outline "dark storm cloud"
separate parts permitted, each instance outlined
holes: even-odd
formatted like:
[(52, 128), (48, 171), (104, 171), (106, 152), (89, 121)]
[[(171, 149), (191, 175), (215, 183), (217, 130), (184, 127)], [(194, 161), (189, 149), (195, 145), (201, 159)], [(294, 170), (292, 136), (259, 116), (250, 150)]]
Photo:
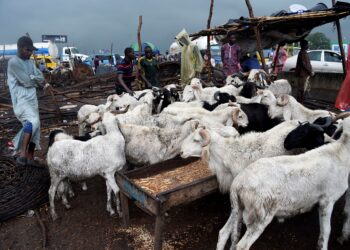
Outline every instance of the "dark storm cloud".
[[(15, 43), (18, 37), (29, 32), (34, 41), (41, 41), (41, 34), (64, 34), (68, 35), (69, 44), (74, 45), (86, 52), (96, 52), (100, 49), (108, 49), (113, 42), (114, 50), (121, 53), (124, 48), (137, 40), (136, 35), (139, 15), (143, 16), (142, 41), (151, 41), (155, 44), (164, 52), (173, 41), (174, 37), (183, 27), (190, 33), (198, 31), (206, 27), (209, 10), (210, 0), (127, 0), (63, 0), (59, 1), (43, 0), (0, 0), (0, 21), (1, 25), (0, 44)], [(236, 18), (249, 15), (244, 0), (215, 0), (212, 22), (212, 26), (223, 24), (230, 18)], [(321, 1), (317, 0), (305, 1), (275, 0), (250, 0), (256, 16), (267, 15), (282, 9), (288, 10), (288, 6), (294, 3), (300, 3), (309, 8)], [(333, 41), (337, 38), (330, 24), (316, 30), (326, 33)], [(342, 21), (344, 37), (349, 39), (349, 19)], [(331, 0), (325, 3), (330, 6)]]

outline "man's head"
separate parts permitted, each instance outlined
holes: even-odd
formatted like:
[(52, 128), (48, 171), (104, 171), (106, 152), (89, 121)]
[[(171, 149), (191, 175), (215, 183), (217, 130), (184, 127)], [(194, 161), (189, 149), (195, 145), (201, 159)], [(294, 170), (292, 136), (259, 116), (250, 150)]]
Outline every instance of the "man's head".
[(234, 33), (229, 33), (228, 36), (228, 41), (230, 45), (233, 45), (236, 41), (236, 37)]
[(300, 41), (300, 45), (301, 49), (308, 49), (308, 41), (303, 39), (303, 40)]
[(146, 46), (144, 52), (145, 50), (145, 57), (149, 59), (152, 58), (153, 54), (153, 52), (150, 46)]
[(30, 37), (25, 36), (23, 36), (19, 38), (17, 42), (17, 53), (19, 57), (25, 60), (28, 60), (32, 54), (34, 50), (36, 50), (37, 49), (33, 46), (33, 42)]
[(124, 53), (125, 57), (131, 59), (129, 60), (133, 60), (135, 58), (134, 51), (132, 48), (128, 47), (129, 48), (125, 48)]

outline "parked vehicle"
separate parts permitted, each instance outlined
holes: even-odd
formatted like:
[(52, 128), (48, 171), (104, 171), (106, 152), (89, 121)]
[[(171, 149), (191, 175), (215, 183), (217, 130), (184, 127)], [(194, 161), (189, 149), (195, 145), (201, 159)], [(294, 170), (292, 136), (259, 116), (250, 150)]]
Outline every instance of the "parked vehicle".
[(89, 60), (89, 56), (84, 54), (81, 54), (77, 48), (75, 47), (63, 47), (62, 50), (61, 60), (62, 62), (66, 62), (69, 61), (69, 58), (79, 58), (83, 61), (81, 62), (87, 61)]
[[(55, 62), (51, 56), (39, 55), (37, 55), (36, 58), (37, 63), (39, 63), (43, 60), (44, 60), (45, 66), (47, 69), (51, 71), (53, 69), (57, 67), (57, 63)], [(31, 58), (34, 59), (33, 55)]]
[[(100, 54), (96, 54), (96, 55), (92, 57), (95, 58), (95, 56), (98, 56), (100, 61), (100, 63), (105, 64), (103, 65), (111, 64), (110, 61), (110, 59), (111, 55)], [(112, 55), (112, 65), (117, 65), (121, 63), (122, 59), (122, 58), (119, 54), (116, 54)]]
[[(331, 50), (309, 50), (308, 53), (312, 67), (312, 68), (314, 72), (331, 73), (343, 73), (342, 62), (341, 56), (338, 53)], [(298, 54), (287, 59), (283, 69), (284, 72), (295, 71)]]

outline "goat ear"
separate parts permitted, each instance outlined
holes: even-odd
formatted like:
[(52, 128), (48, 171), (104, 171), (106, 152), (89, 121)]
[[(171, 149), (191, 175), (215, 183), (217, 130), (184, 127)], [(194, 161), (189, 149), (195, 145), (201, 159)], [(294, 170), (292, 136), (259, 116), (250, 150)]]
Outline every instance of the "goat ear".
[(258, 89), (256, 93), (256, 95), (263, 95), (264, 93), (263, 89)]
[(278, 98), (277, 99), (277, 105), (280, 106), (284, 106), (288, 104), (289, 102), (289, 96), (285, 94), (283, 95), (282, 95)]
[(239, 107), (236, 103), (231, 101), (230, 99), (228, 105), (228, 106), (235, 107)]
[(210, 142), (211, 138), (209, 132), (207, 130), (203, 129), (199, 130), (199, 135), (202, 137), (203, 141), (202, 147), (206, 147)]
[(191, 123), (191, 127), (193, 132), (194, 131), (198, 128), (199, 124), (199, 121), (198, 120), (193, 120)]

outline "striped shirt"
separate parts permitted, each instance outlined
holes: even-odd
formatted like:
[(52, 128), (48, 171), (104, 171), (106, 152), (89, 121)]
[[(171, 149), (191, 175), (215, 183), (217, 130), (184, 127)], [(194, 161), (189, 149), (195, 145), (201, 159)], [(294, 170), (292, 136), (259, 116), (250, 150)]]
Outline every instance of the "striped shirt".
[(128, 87), (131, 87), (131, 83), (135, 80), (135, 75), (133, 75), (133, 68), (134, 66), (133, 61), (127, 63), (124, 58), (121, 63), (121, 64), (118, 65), (117, 69), (117, 73), (123, 75), (123, 79), (125, 83)]

